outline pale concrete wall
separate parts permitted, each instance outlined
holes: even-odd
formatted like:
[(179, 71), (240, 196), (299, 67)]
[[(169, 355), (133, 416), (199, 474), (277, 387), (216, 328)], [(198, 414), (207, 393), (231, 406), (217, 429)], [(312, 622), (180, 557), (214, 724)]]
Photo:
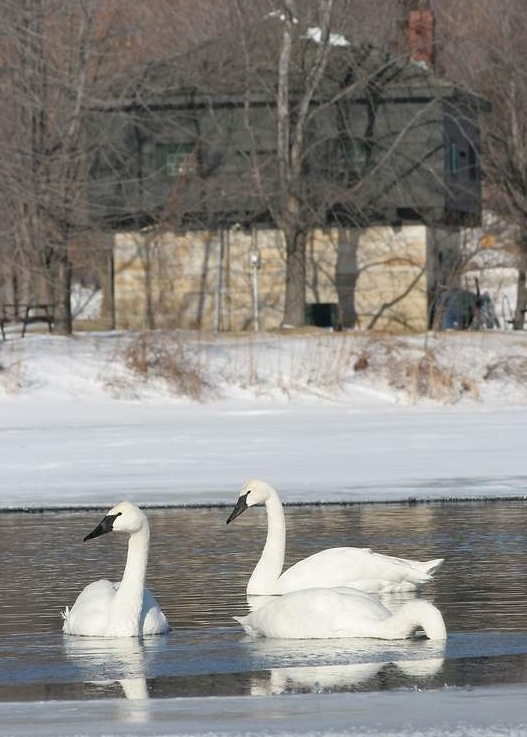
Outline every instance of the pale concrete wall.
[[(272, 329), (280, 326), (283, 312), (285, 275), (285, 249), (281, 233), (277, 230), (209, 232), (189, 232), (181, 234), (145, 230), (138, 233), (118, 233), (115, 238), (115, 290), (117, 327), (139, 329), (148, 327), (146, 299), (148, 282), (156, 328), (191, 328), (233, 330), (253, 329), (254, 309), (254, 272), (250, 264), (250, 251), (257, 248), (261, 264), (256, 273), (258, 284), (258, 313), (260, 329)], [(427, 321), (426, 259), (427, 228), (414, 224), (397, 230), (387, 226), (354, 231), (349, 243), (337, 229), (313, 231), (308, 239), (306, 301), (337, 303), (336, 272), (340, 251), (355, 247), (354, 259), (339, 259), (356, 272), (355, 304), (360, 328), (368, 328), (383, 305), (385, 309), (375, 322), (375, 328), (394, 331), (425, 330)]]
[[(392, 331), (424, 331), (427, 325), (427, 303), (426, 248), (427, 228), (422, 225), (410, 225), (396, 229), (385, 226), (369, 228), (360, 233), (357, 258), (359, 274), (356, 291), (356, 307), (360, 326), (364, 328), (371, 327), (376, 316), (381, 314), (374, 324), (374, 328)], [(383, 312), (379, 312), (384, 305)]]

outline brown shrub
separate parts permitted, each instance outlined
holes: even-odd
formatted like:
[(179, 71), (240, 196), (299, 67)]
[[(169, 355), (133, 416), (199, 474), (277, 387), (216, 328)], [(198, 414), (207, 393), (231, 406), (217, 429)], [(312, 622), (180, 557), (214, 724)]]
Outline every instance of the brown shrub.
[(509, 355), (488, 365), (483, 376), (484, 380), (490, 380), (511, 379), (519, 383), (524, 384), (527, 380), (527, 359), (522, 356)]
[(458, 377), (452, 369), (441, 365), (433, 351), (426, 351), (423, 356), (415, 360), (403, 358), (393, 361), (389, 370), (389, 383), (396, 389), (405, 390), (413, 401), (424, 398), (445, 403), (457, 402), (463, 395), (468, 394), (474, 398), (478, 397), (478, 391), (474, 380), (466, 377)]
[(152, 379), (163, 379), (170, 388), (179, 394), (201, 401), (212, 394), (212, 388), (206, 377), (205, 369), (200, 360), (199, 347), (189, 341), (184, 341), (180, 335), (155, 332), (145, 332), (139, 334), (124, 350), (123, 357), (125, 364), (131, 371), (147, 380)]
[(369, 360), (370, 356), (367, 352), (362, 352), (358, 357), (354, 364), (353, 368), (355, 372), (360, 372), (364, 371), (368, 368), (369, 364)]

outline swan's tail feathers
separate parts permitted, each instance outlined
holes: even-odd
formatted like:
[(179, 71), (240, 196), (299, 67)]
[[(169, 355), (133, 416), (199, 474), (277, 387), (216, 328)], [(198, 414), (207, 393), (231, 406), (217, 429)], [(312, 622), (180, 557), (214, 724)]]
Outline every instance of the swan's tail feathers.
[(422, 570), (428, 574), (429, 576), (433, 576), (442, 566), (444, 562), (444, 558), (436, 559), (424, 562), (420, 564)]
[(241, 617), (234, 616), (233, 618), (241, 625), (245, 632), (247, 634), (251, 636), (257, 636), (259, 632), (252, 627), (248, 621), (249, 616)]
[(66, 634), (72, 634), (71, 629), (71, 620), (70, 616), (71, 614), (71, 610), (67, 605), (64, 610), (60, 612), (63, 622), (62, 631)]
[(426, 561), (422, 561), (403, 559), (406, 564), (411, 566), (414, 570), (419, 571), (422, 575), (421, 583), (432, 580), (433, 575), (443, 566), (444, 559), (443, 558)]

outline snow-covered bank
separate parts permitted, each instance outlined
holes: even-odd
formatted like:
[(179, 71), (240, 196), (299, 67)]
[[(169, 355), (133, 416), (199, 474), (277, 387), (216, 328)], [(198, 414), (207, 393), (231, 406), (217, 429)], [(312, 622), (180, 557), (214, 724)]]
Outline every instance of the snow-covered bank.
[(278, 735), (330, 736), (351, 735), (355, 737), (377, 735), (385, 737), (487, 737), (523, 735), (527, 733), (527, 718), (525, 714), (525, 689), (522, 685), (500, 688), (487, 688), (430, 692), (407, 691), (378, 693), (293, 695), (274, 697), (213, 697), (205, 699), (171, 699), (127, 701), (123, 700), (0, 704), (1, 734), (5, 737), (76, 737), (138, 735), (166, 737), (183, 735), (204, 736)]
[[(144, 505), (231, 504), (246, 477), (261, 476), (277, 486), (285, 502), (330, 501), (334, 502), (418, 500), (450, 498), (524, 497), (527, 487), (525, 448), (527, 433), (527, 405), (520, 400), (527, 387), (504, 371), (488, 386), (482, 377), (477, 382), (479, 397), (448, 404), (426, 400), (404, 404), (401, 389), (389, 388), (384, 379), (346, 368), (340, 375), (349, 377), (331, 390), (326, 385), (323, 398), (300, 368), (293, 393), (289, 370), (288, 391), (278, 391), (276, 366), (292, 366), (298, 365), (292, 354), (307, 350), (293, 339), (274, 339), (260, 352), (252, 370), (247, 364), (256, 359), (254, 344), (227, 339), (203, 345), (208, 369), (215, 364), (219, 376), (261, 376), (254, 385), (223, 381), (221, 396), (200, 402), (174, 394), (157, 378), (147, 381), (132, 375), (122, 362), (116, 345), (125, 335), (83, 335), (70, 339), (32, 334), (23, 340), (12, 338), (1, 347), (0, 361), (6, 368), (0, 375), (4, 393), (0, 398), (0, 508), (107, 505), (126, 497)], [(527, 335), (471, 334), (466, 339), (478, 342), (477, 370), (498, 363), (499, 351), (514, 343), (517, 372), (521, 355), (527, 363)], [(467, 349), (456, 334), (448, 343), (450, 351), (454, 341), (462, 354), (452, 353), (449, 372)], [(475, 363), (466, 366), (465, 374), (476, 375)]]
[(527, 333), (506, 331), (452, 332), (402, 337), (359, 333), (321, 333), (218, 335), (209, 336), (198, 333), (80, 333), (71, 338), (42, 334), (30, 334), (24, 339), (11, 333), (8, 340), (0, 343), (0, 404), (39, 399), (79, 401), (97, 399), (111, 404), (115, 401), (187, 403), (196, 404), (196, 398), (207, 404), (241, 402), (257, 406), (332, 403), (358, 411), (397, 405), (435, 404), (439, 406), (462, 403), (504, 407), (527, 406)]

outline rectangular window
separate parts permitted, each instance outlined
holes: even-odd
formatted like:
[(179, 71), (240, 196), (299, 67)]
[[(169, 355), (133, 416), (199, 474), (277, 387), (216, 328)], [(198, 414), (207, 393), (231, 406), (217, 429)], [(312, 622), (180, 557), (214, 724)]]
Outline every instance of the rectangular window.
[(362, 172), (366, 164), (368, 151), (366, 142), (363, 139), (343, 137), (341, 140), (341, 144), (345, 160), (347, 167), (358, 173)]
[(185, 143), (157, 143), (155, 147), (156, 169), (161, 172), (166, 176), (172, 178), (185, 174), (191, 174), (195, 172), (195, 167), (190, 158), (195, 148), (195, 144), (187, 142)]
[(468, 150), (468, 166), (469, 178), (472, 182), (477, 180), (477, 162), (475, 148), (471, 145), (469, 145)]
[(457, 142), (451, 140), (450, 144), (449, 155), (449, 172), (452, 178), (456, 178), (458, 174), (459, 170), (459, 150)]
[(337, 138), (331, 139), (327, 142), (327, 150), (326, 159), (324, 167), (328, 175), (334, 177), (359, 177), (363, 174), (368, 158), (368, 145), (364, 139), (357, 138), (353, 138), (348, 135), (342, 135)]

